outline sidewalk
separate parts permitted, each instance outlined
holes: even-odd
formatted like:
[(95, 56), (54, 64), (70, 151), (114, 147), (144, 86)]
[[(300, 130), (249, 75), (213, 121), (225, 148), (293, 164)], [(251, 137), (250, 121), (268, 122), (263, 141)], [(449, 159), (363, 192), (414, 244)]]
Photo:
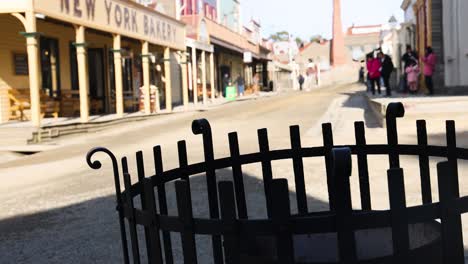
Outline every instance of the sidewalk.
[(34, 127), (30, 121), (21, 122), (19, 121), (12, 121), (4, 124), (0, 124), (0, 152), (11, 152), (34, 153), (50, 149), (55, 147), (49, 143), (60, 137), (75, 134), (80, 134), (100, 131), (131, 122), (135, 122), (144, 121), (168, 115), (201, 111), (207, 111), (215, 109), (223, 105), (236, 102), (251, 100), (267, 97), (276, 96), (278, 92), (260, 92), (260, 95), (248, 95), (238, 98), (234, 101), (228, 101), (224, 98), (217, 98), (212, 101), (211, 98), (205, 106), (202, 101), (197, 104), (191, 103), (186, 107), (182, 106), (175, 106), (171, 112), (164, 110), (148, 115), (141, 112), (130, 113), (126, 113), (123, 117), (119, 117), (115, 114), (97, 115), (90, 117), (89, 123), (81, 123), (80, 117), (66, 118), (44, 118), (41, 127), (38, 129)]
[[(331, 110), (332, 114), (327, 122), (333, 123), (334, 144), (355, 144), (354, 121), (366, 121), (366, 136), (367, 144), (387, 144), (386, 129), (382, 127), (374, 126), (379, 120), (383, 121), (382, 116), (373, 115), (369, 118), (367, 112), (371, 112), (371, 103), (385, 110), (387, 105), (392, 102), (402, 102), (405, 106), (405, 117), (397, 119), (399, 144), (417, 144), (417, 136), (416, 121), (421, 119), (426, 120), (429, 145), (446, 146), (446, 131), (445, 120), (452, 120), (456, 121), (457, 147), (468, 148), (468, 96), (451, 96), (392, 98), (379, 98), (366, 96), (364, 88), (358, 88), (352, 96), (339, 99), (335, 104), (343, 107)], [(377, 210), (389, 208), (389, 198), (387, 182), (388, 156), (369, 156), (369, 163), (370, 186), (372, 197), (372, 207)], [(418, 157), (408, 156), (401, 156), (401, 166), (404, 170), (407, 206), (422, 205), (421, 196), (420, 177)], [(460, 193), (462, 197), (468, 195), (468, 161), (460, 161), (458, 166), (460, 187)], [(437, 179), (436, 164), (443, 160), (439, 158), (430, 158), (430, 173), (433, 199), (434, 203), (439, 200)], [(353, 208), (360, 208), (360, 202), (357, 164), (354, 159), (353, 166), (353, 173), (351, 179), (351, 188), (353, 195)], [(462, 215), (465, 248), (468, 248), (468, 215)], [(315, 134), (315, 145), (321, 145), (321, 134)], [(327, 194), (323, 192), (321, 199), (327, 199)], [(468, 256), (467, 249), (464, 254)]]
[(397, 94), (391, 97), (373, 96), (367, 93), (365, 96), (374, 113), (378, 118), (382, 126), (384, 126), (384, 119), (387, 105), (392, 102), (401, 102), (405, 107), (406, 112), (412, 115), (423, 114), (432, 116), (430, 117), (441, 116), (445, 116), (449, 119), (453, 116), (459, 116), (465, 120), (463, 116), (468, 108), (468, 96), (443, 96), (409, 95)]

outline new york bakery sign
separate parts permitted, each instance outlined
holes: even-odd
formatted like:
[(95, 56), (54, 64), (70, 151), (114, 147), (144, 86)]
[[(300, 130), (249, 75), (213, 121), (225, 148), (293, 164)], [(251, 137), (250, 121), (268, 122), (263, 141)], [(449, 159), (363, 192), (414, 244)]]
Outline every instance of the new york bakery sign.
[(151, 43), (178, 49), (185, 49), (185, 25), (176, 20), (160, 14), (124, 1), (115, 0), (35, 0), (34, 5), (35, 11), (54, 18), (96, 29), (119, 34), (148, 41)]

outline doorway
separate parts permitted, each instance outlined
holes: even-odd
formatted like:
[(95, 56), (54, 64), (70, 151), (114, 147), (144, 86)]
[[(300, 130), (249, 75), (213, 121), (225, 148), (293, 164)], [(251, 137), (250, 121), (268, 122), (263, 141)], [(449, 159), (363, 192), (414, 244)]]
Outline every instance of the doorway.
[(40, 39), (40, 53), (41, 67), (42, 87), (43, 93), (52, 98), (58, 98), (60, 95), (60, 71), (59, 48), (58, 39), (41, 36)]
[(105, 93), (105, 76), (104, 52), (102, 48), (88, 48), (88, 63), (89, 85), (89, 90), (91, 102), (90, 110), (92, 114), (100, 114), (104, 113), (106, 108)]
[(225, 65), (221, 65), (220, 68), (220, 83), (219, 87), (220, 91), (219, 91), (223, 96), (224, 97), (226, 96), (225, 92), (226, 88), (232, 80), (230, 79), (232, 78), (231, 73), (231, 69), (230, 67)]

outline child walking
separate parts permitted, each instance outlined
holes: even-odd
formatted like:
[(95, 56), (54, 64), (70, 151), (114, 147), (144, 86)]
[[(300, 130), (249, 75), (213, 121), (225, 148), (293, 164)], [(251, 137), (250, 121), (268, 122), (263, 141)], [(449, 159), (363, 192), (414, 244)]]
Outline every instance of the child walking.
[(420, 71), (419, 65), (418, 65), (417, 61), (413, 60), (410, 66), (406, 68), (407, 78), (408, 86), (411, 94), (412, 93), (416, 93), (418, 89), (418, 79)]

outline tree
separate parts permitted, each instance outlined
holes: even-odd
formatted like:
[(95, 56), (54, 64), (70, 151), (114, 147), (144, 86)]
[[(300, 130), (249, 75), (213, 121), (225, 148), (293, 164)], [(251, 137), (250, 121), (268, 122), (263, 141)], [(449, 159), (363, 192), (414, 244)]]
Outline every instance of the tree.
[(310, 42), (315, 42), (320, 43), (323, 39), (324, 38), (320, 35), (315, 35), (310, 38)]
[(295, 40), (295, 41), (299, 47), (300, 46), (305, 42), (299, 37), (296, 37)]
[(271, 39), (275, 41), (288, 41), (289, 39), (289, 32), (287, 31), (281, 31), (271, 35), (270, 38)]

